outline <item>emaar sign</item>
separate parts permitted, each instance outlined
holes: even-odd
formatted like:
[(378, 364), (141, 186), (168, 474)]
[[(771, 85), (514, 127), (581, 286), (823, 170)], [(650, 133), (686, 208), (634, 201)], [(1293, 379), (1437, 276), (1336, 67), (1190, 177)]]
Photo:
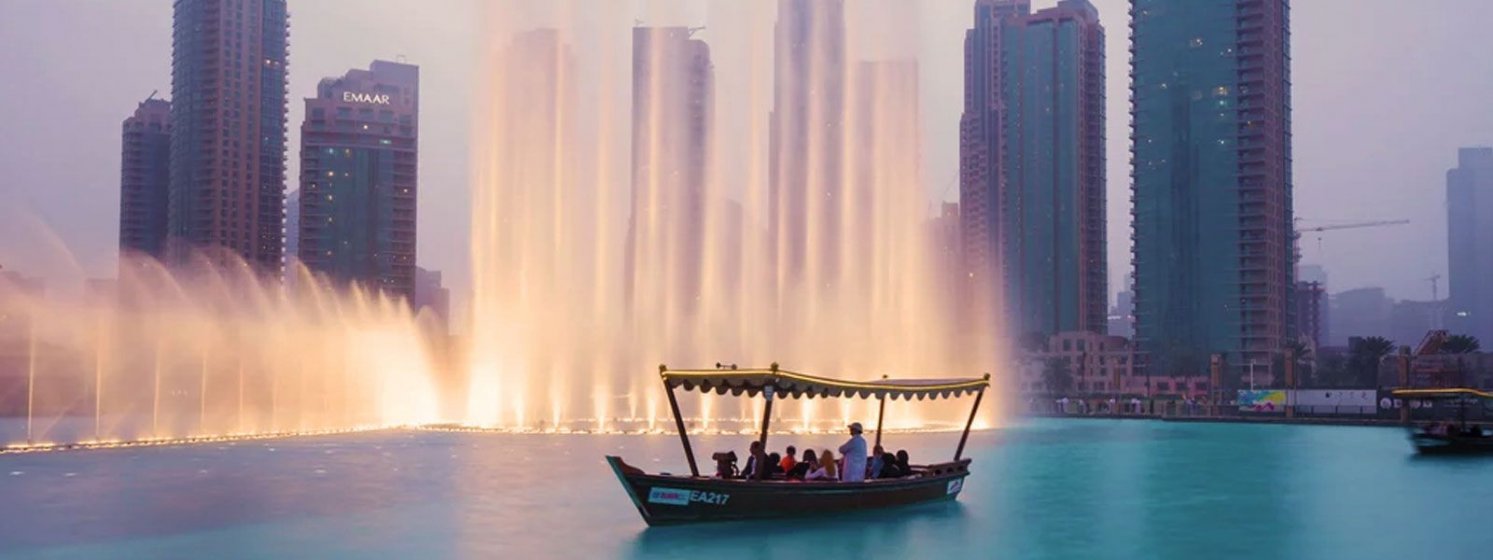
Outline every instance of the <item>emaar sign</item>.
[(384, 94), (367, 93), (347, 92), (343, 92), (342, 96), (343, 102), (351, 102), (375, 104), (390, 105), (390, 95)]

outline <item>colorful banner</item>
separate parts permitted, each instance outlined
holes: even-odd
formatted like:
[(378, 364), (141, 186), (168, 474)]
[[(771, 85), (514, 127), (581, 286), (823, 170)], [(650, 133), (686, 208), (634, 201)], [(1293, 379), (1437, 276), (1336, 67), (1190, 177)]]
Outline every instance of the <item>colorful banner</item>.
[(1283, 413), (1287, 403), (1287, 390), (1239, 390), (1237, 400), (1240, 411), (1249, 412), (1272, 413)]

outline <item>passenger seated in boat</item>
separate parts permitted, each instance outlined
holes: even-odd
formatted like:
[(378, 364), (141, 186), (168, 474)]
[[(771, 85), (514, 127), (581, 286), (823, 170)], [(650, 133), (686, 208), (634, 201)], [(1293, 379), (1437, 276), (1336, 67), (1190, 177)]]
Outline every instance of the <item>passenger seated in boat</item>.
[(758, 473), (759, 466), (761, 466), (765, 459), (762, 453), (763, 449), (760, 441), (753, 441), (749, 447), (749, 455), (746, 463), (744, 467), (741, 471), (742, 478), (755, 478)]
[(781, 477), (784, 473), (780, 467), (781, 457), (778, 453), (775, 452), (768, 455), (765, 464), (767, 469), (766, 473), (768, 478)]
[(797, 463), (792, 470), (787, 471), (787, 477), (791, 480), (804, 480), (810, 472), (818, 468), (818, 464), (815, 450), (809, 449), (804, 452), (803, 461)]
[(817, 466), (805, 476), (805, 480), (813, 481), (818, 480), (834, 481), (839, 480), (838, 471), (838, 464), (832, 451), (825, 448), (819, 455), (818, 458)]
[(792, 472), (795, 468), (798, 462), (795, 456), (796, 454), (796, 447), (790, 444), (786, 449), (786, 454), (779, 463), (780, 470), (786, 475)]
[(880, 477), (890, 479), (899, 478), (908, 474), (901, 469), (898, 465), (897, 458), (890, 453), (883, 453), (881, 458), (883, 466)]
[(872, 453), (868, 459), (867, 479), (872, 479), (881, 478), (885, 465), (882, 457), (884, 453), (882, 446), (878, 445), (873, 447)]
[(901, 476), (909, 476), (914, 474), (910, 462), (910, 458), (908, 452), (905, 450), (898, 450), (896, 454), (896, 465), (901, 472)]

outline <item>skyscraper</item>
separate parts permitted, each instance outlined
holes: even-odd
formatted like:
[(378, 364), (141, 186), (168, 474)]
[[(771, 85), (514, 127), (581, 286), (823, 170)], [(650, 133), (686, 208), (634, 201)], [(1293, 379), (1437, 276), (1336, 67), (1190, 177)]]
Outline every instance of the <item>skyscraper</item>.
[(1283, 345), (1291, 335), (1294, 245), (1291, 170), (1289, 7), (1288, 0), (1131, 0), (1131, 92), (1134, 267), (1138, 357), (1147, 373), (1159, 375), (1192, 374), (1207, 370), (1211, 354), (1221, 354), (1231, 374), (1224, 377), (1225, 388), (1238, 386), (1241, 374), (1252, 369), (1255, 381), (1277, 374)]
[(278, 274), (282, 265), (286, 141), (288, 18), (285, 0), (176, 0), (174, 4), (172, 82), (172, 134), (168, 232), (173, 239), (168, 251), (174, 260), (184, 260), (191, 250), (205, 251), (216, 262), (235, 255), (265, 273)]
[(286, 217), (285, 252), (287, 265), (299, 257), (300, 223), (300, 198), (301, 194), (299, 187), (286, 196)]
[[(694, 31), (684, 27), (634, 27), (633, 32), (632, 86), (631, 199), (627, 238), (625, 278), (629, 297), (652, 302), (678, 300), (690, 311), (700, 296), (700, 280), (703, 275), (707, 168), (713, 110), (713, 68), (708, 44), (691, 36)], [(636, 292), (643, 286), (663, 286), (670, 294), (661, 299)], [(637, 275), (654, 271), (671, 276), (652, 283), (640, 283)]]
[(1484, 346), (1493, 346), (1493, 148), (1460, 148), (1458, 155), (1458, 167), (1447, 171), (1447, 191), (1450, 309), (1447, 326), (1456, 334), (1467, 334), (1478, 337)]
[[(773, 238), (775, 260), (786, 281), (792, 283), (801, 279), (811, 254), (817, 258), (816, 267), (831, 267), (839, 261), (835, 252), (841, 245), (835, 237), (840, 231), (841, 151), (846, 94), (845, 81), (845, 28), (843, 0), (779, 0), (774, 33), (774, 81), (773, 104), (769, 120), (769, 230)], [(823, 276), (832, 276), (834, 272), (825, 270)]]
[(122, 141), (119, 239), (121, 254), (136, 253), (162, 259), (166, 245), (169, 192), (171, 136), (171, 102), (150, 98), (139, 104), (133, 115), (122, 122)]
[(352, 69), (341, 77), (323, 79), (318, 85), (316, 98), (306, 98), (306, 117), (302, 127), (299, 214), (299, 259), (312, 271), (323, 273), (340, 282), (351, 282), (401, 297), (412, 304), (415, 294), (419, 71), (415, 65), (375, 60), (368, 70)]
[(1107, 331), (1107, 260), (1105, 251), (1104, 32), (1094, 7), (1086, 0), (1063, 0), (1055, 7), (1031, 13), (1029, 0), (982, 0), (976, 3), (974, 28), (966, 34), (966, 102), (961, 124), (961, 199), (968, 275), (984, 298), (1002, 301), (998, 311), (1014, 332), (1050, 334), (1071, 331)]

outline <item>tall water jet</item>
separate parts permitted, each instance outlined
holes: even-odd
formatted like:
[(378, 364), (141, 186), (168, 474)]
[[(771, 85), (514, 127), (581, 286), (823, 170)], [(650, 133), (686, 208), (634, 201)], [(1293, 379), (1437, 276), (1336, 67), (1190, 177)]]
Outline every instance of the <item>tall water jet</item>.
[[(488, 4), (489, 56), (474, 163), (472, 251), (474, 301), (466, 417), (473, 424), (524, 429), (605, 417), (613, 390), (622, 389), (630, 425), (615, 428), (653, 430), (659, 425), (655, 365), (696, 366), (723, 360), (748, 366), (777, 362), (794, 369), (854, 378), (975, 374), (994, 368), (990, 349), (961, 347), (953, 293), (956, 271), (935, 258), (928, 191), (922, 186), (921, 125), (916, 53), (872, 53), (854, 38), (856, 22), (878, 15), (864, 5), (826, 1), (781, 0), (775, 12), (764, 2), (712, 5), (730, 17), (730, 26), (701, 26), (699, 4), (649, 2), (640, 11), (622, 2), (573, 10), (572, 2)], [(864, 403), (826, 410), (807, 402), (798, 414), (804, 429), (868, 412)], [(755, 404), (733, 402), (718, 406), (683, 403), (702, 422), (751, 417)]]

